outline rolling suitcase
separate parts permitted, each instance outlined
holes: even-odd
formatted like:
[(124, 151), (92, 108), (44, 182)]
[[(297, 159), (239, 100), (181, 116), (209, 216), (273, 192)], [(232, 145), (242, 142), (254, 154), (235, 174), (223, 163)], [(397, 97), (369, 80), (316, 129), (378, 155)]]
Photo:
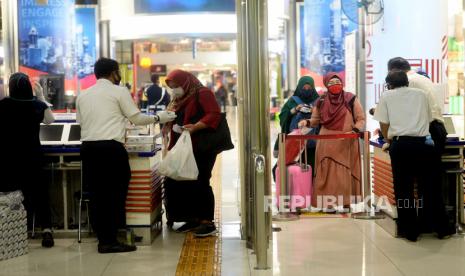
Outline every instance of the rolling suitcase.
[[(288, 205), (292, 213), (299, 209), (309, 208), (311, 205), (311, 201), (313, 178), (312, 167), (308, 164), (306, 159), (304, 164), (299, 157), (299, 163), (297, 163), (287, 166), (287, 172), (288, 174), (287, 179), (290, 191), (289, 192), (290, 198), (289, 205)], [(280, 203), (280, 178), (279, 165), (276, 171), (276, 192), (278, 208)], [(305, 152), (304, 157), (307, 157), (305, 145)]]

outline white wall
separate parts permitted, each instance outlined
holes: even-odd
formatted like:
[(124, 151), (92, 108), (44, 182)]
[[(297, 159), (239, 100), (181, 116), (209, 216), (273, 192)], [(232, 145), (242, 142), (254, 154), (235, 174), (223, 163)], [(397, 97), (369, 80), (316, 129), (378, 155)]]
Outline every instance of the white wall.
[(139, 39), (152, 37), (161, 35), (194, 34), (199, 36), (211, 34), (228, 34), (235, 35), (237, 31), (236, 14), (188, 14), (178, 15), (174, 14), (170, 15), (134, 15), (134, 9), (133, 0), (121, 0), (115, 1), (105, 0), (101, 0), (102, 13), (101, 14), (102, 20), (110, 20), (110, 27), (111, 37), (113, 40), (134, 39)]
[(197, 52), (195, 60), (191, 52), (186, 52), (172, 53), (174, 52), (151, 54), (143, 54), (139, 57), (150, 57), (152, 60), (152, 64), (165, 64), (169, 66), (173, 65), (192, 64), (224, 65), (234, 65), (237, 63), (236, 52), (232, 51), (227, 52)]
[[(387, 72), (387, 63), (390, 58), (399, 56), (409, 59), (417, 59), (424, 70), (428, 66), (430, 75), (434, 74), (435, 82), (439, 84), (447, 82), (446, 72), (447, 60), (442, 59), (444, 55), (443, 48), (443, 38), (448, 35), (447, 1), (439, 0), (391, 0), (384, 1), (385, 9), (385, 13), (383, 19), (372, 27), (368, 27), (368, 33), (373, 35), (367, 37), (367, 64), (371, 64), (373, 67), (367, 67), (367, 75), (373, 75), (373, 80), (366, 79), (372, 84), (367, 84), (367, 104), (366, 109), (374, 107), (379, 100), (380, 92), (380, 88), (382, 89)], [(372, 130), (379, 125), (369, 117), (368, 124), (368, 129)], [(436, 61), (434, 62), (435, 71), (432, 70), (432, 60)], [(439, 62), (439, 70), (436, 69)], [(370, 72), (372, 68), (373, 73)]]

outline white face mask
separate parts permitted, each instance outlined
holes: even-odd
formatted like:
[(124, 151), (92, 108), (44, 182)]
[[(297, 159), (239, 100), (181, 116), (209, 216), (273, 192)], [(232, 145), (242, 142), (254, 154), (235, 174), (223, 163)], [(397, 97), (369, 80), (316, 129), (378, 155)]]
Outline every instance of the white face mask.
[(173, 88), (172, 90), (173, 96), (178, 98), (179, 97), (183, 96), (184, 95), (184, 91), (182, 87), (176, 87), (178, 88)]

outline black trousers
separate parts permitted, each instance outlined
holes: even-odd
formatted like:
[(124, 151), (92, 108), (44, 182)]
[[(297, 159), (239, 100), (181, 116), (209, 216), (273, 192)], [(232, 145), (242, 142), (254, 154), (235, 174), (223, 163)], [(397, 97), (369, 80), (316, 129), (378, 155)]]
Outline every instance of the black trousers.
[(100, 244), (110, 244), (116, 242), (118, 229), (126, 227), (125, 204), (131, 174), (127, 152), (122, 143), (113, 141), (82, 142), (81, 155), (83, 164), (83, 176), (84, 186), (90, 192), (91, 222), (93, 227), (96, 232)]
[[(394, 189), (396, 200), (398, 216), (397, 224), (400, 232), (410, 235), (419, 235), (422, 231), (422, 224), (426, 224), (431, 225), (434, 231), (444, 235), (448, 230), (448, 219), (443, 200), (442, 195), (441, 162), (434, 147), (425, 145), (425, 139), (404, 139), (396, 140), (394, 139), (390, 148), (390, 153), (394, 182)], [(414, 197), (414, 184), (416, 180), (420, 202), (417, 204)], [(422, 219), (427, 221), (421, 222), (417, 214), (417, 208), (421, 209)]]
[(214, 220), (215, 205), (215, 200), (213, 191), (210, 185), (210, 179), (212, 175), (212, 171), (216, 160), (216, 154), (207, 153), (202, 154), (194, 153), (199, 171), (198, 180), (192, 181), (178, 181), (168, 178), (165, 179), (164, 187), (165, 205), (168, 221), (173, 222), (189, 222), (205, 220), (212, 221)]
[(0, 154), (0, 192), (10, 192), (19, 190), (23, 193), (24, 199), (23, 204), (27, 212), (28, 225), (32, 226), (33, 217), (35, 217), (36, 225), (43, 229), (52, 227), (50, 206), (49, 187), (46, 177), (45, 171), (43, 170), (44, 162), (43, 156), (40, 149), (33, 149), (28, 151), (18, 152), (7, 151)]
[(32, 226), (32, 220), (35, 216), (35, 226), (39, 226), (43, 229), (52, 228), (50, 203), (49, 188), (49, 184), (46, 180), (45, 172), (43, 169), (43, 157), (38, 157), (35, 162), (39, 164), (37, 168), (30, 171), (27, 174), (31, 173), (31, 175), (26, 177), (27, 181), (22, 183), (20, 188), (24, 196), (24, 200), (23, 203), (27, 212), (28, 224)]

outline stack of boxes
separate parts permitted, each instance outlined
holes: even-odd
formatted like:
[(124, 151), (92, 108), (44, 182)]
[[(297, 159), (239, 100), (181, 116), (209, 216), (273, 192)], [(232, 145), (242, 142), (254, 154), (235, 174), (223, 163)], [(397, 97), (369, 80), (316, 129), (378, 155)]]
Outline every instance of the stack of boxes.
[(154, 152), (155, 150), (155, 141), (157, 137), (158, 136), (152, 135), (132, 135), (126, 137), (126, 142), (125, 146), (127, 151), (130, 153), (150, 152)]
[(28, 253), (27, 217), (26, 212), (21, 202), (23, 198), (21, 192), (12, 192), (14, 193), (0, 194), (0, 260), (4, 260), (24, 255)]
[(145, 135), (147, 136), (127, 136), (126, 147), (129, 153), (129, 159), (132, 175), (130, 180), (126, 202), (126, 224), (133, 230), (135, 235), (142, 237), (142, 245), (150, 245), (154, 238), (161, 230), (162, 226), (161, 222), (162, 214), (162, 186), (163, 178), (158, 172), (158, 167), (161, 160), (161, 152), (156, 148), (155, 143), (156, 136)]

